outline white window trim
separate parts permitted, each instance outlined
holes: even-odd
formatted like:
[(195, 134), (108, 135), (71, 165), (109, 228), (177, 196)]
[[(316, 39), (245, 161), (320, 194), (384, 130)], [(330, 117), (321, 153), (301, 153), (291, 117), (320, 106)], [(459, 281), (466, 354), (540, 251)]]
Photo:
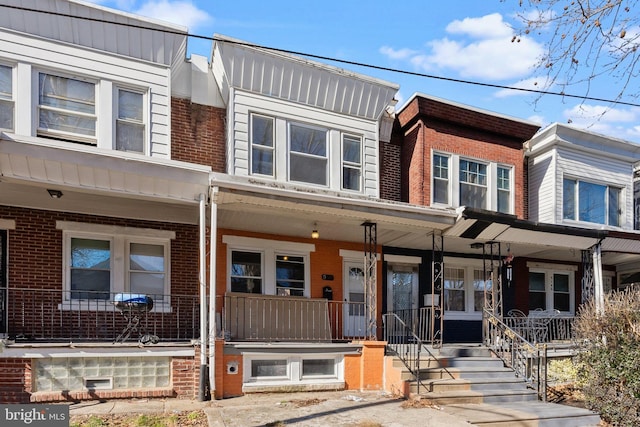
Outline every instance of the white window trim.
[(16, 111), (17, 109), (16, 104), (17, 82), (17, 69), (16, 64), (13, 64), (4, 62), (0, 62), (0, 65), (7, 67), (11, 69), (11, 99), (7, 100), (3, 99), (2, 102), (11, 102), (13, 105), (13, 128), (0, 128), (1, 129), (9, 131), (14, 131), (16, 127), (16, 119), (17, 115)]
[[(244, 353), (243, 362), (243, 389), (257, 388), (267, 386), (306, 385), (342, 382), (344, 381), (344, 355), (332, 353), (297, 354), (285, 353), (280, 354), (266, 353)], [(286, 360), (287, 364), (287, 373), (286, 377), (251, 377), (251, 365), (253, 360)], [(320, 359), (330, 359), (334, 360), (334, 375), (303, 376), (302, 371), (302, 362), (305, 360), (317, 360)]]
[[(619, 229), (624, 228), (627, 215), (626, 210), (627, 206), (625, 202), (626, 198), (627, 186), (605, 181), (600, 181), (568, 174), (563, 174), (561, 179), (560, 186), (562, 193), (560, 208), (560, 217), (563, 222), (568, 224), (577, 225), (589, 224), (599, 227), (604, 227), (612, 229)], [(580, 212), (579, 211), (580, 202), (579, 197), (579, 190), (580, 182), (582, 182), (606, 187), (604, 212), (605, 218), (605, 223), (600, 223), (585, 221), (579, 219)], [(576, 190), (575, 198), (576, 204), (574, 207), (575, 215), (575, 219), (564, 218), (564, 202), (565, 198), (564, 191), (564, 180), (570, 180), (575, 181), (576, 185), (575, 192)], [(621, 212), (619, 220), (621, 224), (616, 226), (609, 223), (609, 190), (612, 188), (620, 190), (620, 196), (618, 201)]]
[[(340, 136), (340, 187), (342, 191), (350, 192), (359, 194), (363, 192), (364, 178), (364, 141), (363, 136), (344, 132)], [(353, 166), (356, 165), (351, 162), (345, 161), (343, 153), (344, 153), (344, 141), (345, 137), (348, 137), (359, 140), (360, 144), (360, 163), (358, 167)], [(359, 188), (356, 190), (344, 187), (344, 171), (345, 167), (352, 169), (356, 169), (360, 171), (359, 185), (358, 183)]]
[(444, 257), (443, 275), (444, 273), (444, 268), (451, 268), (464, 269), (465, 297), (465, 311), (445, 311), (445, 319), (454, 320), (482, 320), (482, 311), (474, 311), (474, 290), (473, 286), (474, 270), (484, 270), (484, 262), (480, 259), (460, 258)]
[[(249, 134), (248, 139), (249, 143), (248, 150), (248, 156), (249, 160), (248, 171), (249, 175), (262, 177), (275, 178), (276, 176), (276, 171), (279, 163), (276, 157), (277, 148), (276, 129), (276, 118), (270, 115), (259, 113), (260, 112), (249, 111), (249, 125), (248, 132)], [(266, 119), (271, 119), (273, 128), (272, 133), (272, 140), (273, 146), (271, 147), (272, 157), (272, 173), (268, 175), (253, 172), (253, 161), (254, 163), (253, 154), (253, 120), (254, 116), (259, 116)], [(262, 150), (269, 149), (267, 147), (257, 144)]]
[[(460, 161), (463, 160), (486, 165), (487, 169), (487, 182), (486, 186), (487, 192), (486, 201), (488, 210), (497, 211), (498, 185), (498, 176), (497, 171), (498, 167), (504, 168), (510, 170), (510, 209), (508, 214), (514, 214), (515, 210), (515, 175), (514, 177), (515, 166), (508, 164), (490, 161), (489, 160), (460, 155), (432, 149), (430, 159), (431, 169), (430, 202), (434, 206), (460, 207)], [(448, 204), (434, 203), (434, 187), (433, 183), (434, 157), (436, 155), (449, 158), (448, 179)]]
[[(170, 277), (171, 275), (170, 240), (175, 238), (175, 232), (173, 231), (114, 226), (63, 221), (56, 221), (56, 229), (63, 230), (63, 240), (62, 244), (63, 254), (63, 302), (57, 306), (59, 310), (115, 311), (115, 307), (109, 301), (101, 300), (73, 300), (69, 298), (71, 290), (70, 277), (70, 244), (72, 238), (82, 238), (106, 240), (110, 241), (111, 256), (110, 261), (111, 280), (109, 293), (113, 294), (117, 293), (128, 292), (129, 286), (129, 243), (146, 243), (165, 246), (165, 281), (163, 294), (169, 296), (171, 291)], [(165, 301), (154, 303), (153, 312), (171, 312), (171, 304), (169, 298)]]
[[(547, 311), (553, 310), (553, 306), (549, 306), (549, 301), (552, 305), (554, 289), (552, 289), (553, 283), (553, 274), (563, 274), (569, 276), (569, 312), (563, 311), (562, 314), (575, 314), (576, 310), (575, 305), (575, 275), (577, 270), (577, 266), (560, 265), (536, 263), (530, 263), (538, 265), (534, 266), (530, 266), (528, 262), (529, 273), (541, 273), (545, 275), (545, 304), (547, 307)], [(527, 279), (527, 295), (530, 293), (529, 287), (528, 276)]]
[(315, 244), (272, 240), (239, 236), (223, 235), (223, 243), (227, 244), (227, 272), (226, 276), (227, 290), (231, 291), (231, 273), (232, 251), (260, 252), (263, 254), (262, 275), (263, 280), (262, 289), (262, 294), (267, 295), (276, 295), (276, 255), (286, 255), (299, 256), (304, 258), (305, 273), (305, 284), (303, 296), (309, 298), (311, 294), (310, 285), (310, 253), (315, 251)]
[(149, 103), (149, 92), (148, 88), (136, 87), (118, 84), (113, 85), (112, 102), (113, 127), (112, 144), (112, 149), (116, 151), (116, 127), (119, 120), (119, 91), (122, 90), (142, 95), (142, 109), (143, 107), (142, 124), (144, 126), (143, 139), (143, 151), (139, 153), (137, 152), (132, 152), (144, 155), (150, 155), (150, 143), (149, 145), (150, 136)]

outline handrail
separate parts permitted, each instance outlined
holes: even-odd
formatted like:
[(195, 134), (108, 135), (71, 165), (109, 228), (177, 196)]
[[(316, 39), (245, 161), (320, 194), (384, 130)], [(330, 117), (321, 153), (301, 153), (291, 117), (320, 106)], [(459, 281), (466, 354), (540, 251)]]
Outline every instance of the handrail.
[(524, 379), (528, 385), (537, 391), (539, 400), (547, 401), (547, 344), (533, 344), (523, 337), (488, 310), (483, 309), (483, 336), (485, 343), (506, 365), (514, 370), (516, 375)]
[(424, 350), (429, 356), (429, 363), (432, 359), (437, 363), (439, 368), (443, 369), (453, 379), (453, 375), (441, 364), (439, 359), (430, 351), (421, 338), (417, 336), (409, 326), (395, 313), (385, 313), (383, 317), (385, 341), (387, 342), (387, 346), (403, 363), (414, 377), (416, 381), (419, 392), (423, 385), (420, 373), (421, 371), (421, 352)]

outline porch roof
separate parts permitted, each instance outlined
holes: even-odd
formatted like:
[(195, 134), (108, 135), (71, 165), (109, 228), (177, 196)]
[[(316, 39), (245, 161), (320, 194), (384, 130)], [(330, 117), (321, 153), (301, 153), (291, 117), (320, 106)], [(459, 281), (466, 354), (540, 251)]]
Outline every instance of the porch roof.
[[(41, 209), (60, 210), (90, 214), (189, 223), (198, 223), (198, 206), (199, 194), (208, 194), (210, 167), (196, 165), (146, 156), (33, 137), (25, 137), (7, 133), (0, 133), (0, 170), (2, 174), (1, 187), (3, 203), (15, 206)], [(61, 190), (64, 195), (61, 199), (51, 199), (45, 189)]]
[(312, 190), (291, 185), (270, 183), (219, 174), (212, 174), (212, 184), (217, 190), (214, 200), (218, 205), (218, 225), (223, 228), (238, 229), (288, 236), (309, 237), (312, 229), (317, 228), (322, 239), (363, 242), (362, 223), (369, 221), (377, 224), (377, 243), (382, 245), (399, 246), (410, 248), (430, 248), (431, 242), (430, 233), (445, 230), (454, 224), (456, 216), (455, 210), (412, 205), (337, 193), (320, 189)]

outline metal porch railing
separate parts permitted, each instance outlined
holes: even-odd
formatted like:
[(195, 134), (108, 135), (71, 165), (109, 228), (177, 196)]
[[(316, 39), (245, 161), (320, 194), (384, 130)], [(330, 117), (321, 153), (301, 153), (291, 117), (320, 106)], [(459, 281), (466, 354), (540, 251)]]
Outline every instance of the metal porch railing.
[(105, 292), (51, 290), (47, 289), (7, 288), (6, 293), (6, 334), (8, 338), (17, 342), (92, 342), (103, 341), (114, 342), (130, 324), (128, 316), (133, 315), (138, 316), (138, 323), (128, 336), (127, 341), (135, 341), (144, 334), (152, 335), (162, 342), (188, 342), (194, 339), (199, 339), (199, 296), (183, 295), (146, 294), (153, 300), (153, 307), (149, 310), (140, 310), (134, 313), (119, 310), (114, 303), (117, 293)]

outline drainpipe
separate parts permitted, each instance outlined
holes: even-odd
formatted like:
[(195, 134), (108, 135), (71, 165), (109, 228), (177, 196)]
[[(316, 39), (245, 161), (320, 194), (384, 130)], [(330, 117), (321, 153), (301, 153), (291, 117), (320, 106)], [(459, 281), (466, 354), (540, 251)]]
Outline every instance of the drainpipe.
[(207, 398), (207, 382), (208, 374), (206, 353), (207, 343), (207, 302), (206, 298), (207, 294), (206, 285), (206, 228), (205, 224), (206, 218), (206, 194), (200, 194), (199, 201), (199, 283), (200, 305), (200, 371), (199, 392), (198, 397), (199, 401), (205, 401)]
[(216, 280), (217, 238), (217, 203), (218, 187), (212, 187), (210, 197), (210, 246), (209, 251), (210, 255), (209, 286), (210, 306), (209, 345), (209, 365), (211, 368), (209, 372), (209, 380), (211, 397), (215, 398), (215, 392), (216, 388), (215, 379), (215, 361), (216, 357), (215, 350), (215, 342), (218, 328), (216, 314), (217, 307), (216, 306), (217, 301), (216, 296)]

